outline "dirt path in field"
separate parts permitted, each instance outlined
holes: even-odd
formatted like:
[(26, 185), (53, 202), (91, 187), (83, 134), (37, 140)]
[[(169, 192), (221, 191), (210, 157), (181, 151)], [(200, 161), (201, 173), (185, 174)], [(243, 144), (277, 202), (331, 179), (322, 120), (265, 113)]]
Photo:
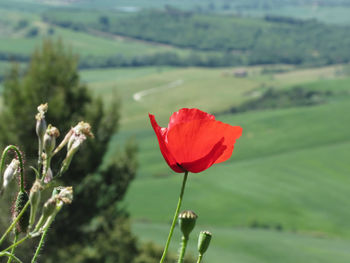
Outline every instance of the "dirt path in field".
[(135, 101), (139, 101), (144, 97), (148, 95), (160, 92), (173, 88), (177, 87), (183, 84), (185, 82), (181, 79), (179, 79), (166, 85), (149, 89), (144, 90), (133, 94), (133, 98)]

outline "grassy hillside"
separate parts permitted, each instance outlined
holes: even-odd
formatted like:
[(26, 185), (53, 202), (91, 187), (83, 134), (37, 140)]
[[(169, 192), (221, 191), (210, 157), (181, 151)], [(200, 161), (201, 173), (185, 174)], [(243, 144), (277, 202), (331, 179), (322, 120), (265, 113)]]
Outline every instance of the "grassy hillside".
[[(214, 234), (213, 245), (208, 253), (207, 262), (290, 262), (347, 262), (350, 258), (347, 248), (350, 241), (350, 227), (347, 195), (350, 190), (348, 172), (350, 168), (348, 161), (350, 143), (348, 134), (350, 119), (345, 113), (349, 111), (350, 79), (343, 74), (345, 66), (301, 70), (285, 67), (284, 72), (263, 74), (274, 70), (260, 67), (247, 68), (248, 75), (245, 79), (232, 76), (235, 69), (211, 69), (141, 68), (136, 71), (127, 70), (83, 71), (83, 80), (90, 82), (93, 90), (107, 99), (108, 95), (117, 90), (124, 101), (122, 131), (110, 145), (115, 150), (129, 135), (134, 135), (139, 145), (139, 158), (140, 166), (138, 177), (132, 186), (124, 203), (132, 215), (135, 231), (145, 240), (152, 240), (160, 244), (164, 243), (181, 182), (181, 175), (176, 174), (167, 167), (159, 151), (156, 138), (147, 120), (147, 112), (154, 113), (164, 127), (171, 112), (183, 106), (198, 107), (211, 112), (254, 99), (270, 86), (278, 90), (287, 90), (297, 86), (307, 90), (332, 91), (326, 103), (308, 107), (295, 107), (275, 110), (251, 111), (242, 114), (217, 116), (222, 121), (243, 127), (243, 137), (237, 142), (233, 157), (226, 163), (214, 166), (203, 173), (190, 175), (183, 208), (195, 210), (199, 215), (197, 232), (201, 229), (210, 229)], [(159, 91), (146, 95), (136, 102), (132, 95), (143, 90), (149, 90), (158, 86)], [(184, 82), (176, 87), (162, 90), (165, 85), (181, 78)], [(173, 250), (177, 250), (178, 236), (173, 240)], [(195, 255), (194, 241), (191, 250)]]

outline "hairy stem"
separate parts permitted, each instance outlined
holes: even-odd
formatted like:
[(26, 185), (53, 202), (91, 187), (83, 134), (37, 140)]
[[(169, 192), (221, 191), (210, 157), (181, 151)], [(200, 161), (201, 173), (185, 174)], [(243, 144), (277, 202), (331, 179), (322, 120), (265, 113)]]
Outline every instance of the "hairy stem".
[(182, 263), (184, 262), (184, 258), (187, 246), (188, 241), (188, 237), (187, 239), (184, 235), (182, 238), (180, 252), (178, 260), (178, 263)]
[(9, 227), (3, 235), (0, 240), (0, 246), (6, 237), (11, 231), (15, 226), (16, 224), (20, 219), (30, 204), (30, 201), (27, 201), (27, 202), (20, 213), (19, 214)]
[(165, 259), (170, 243), (173, 233), (178, 216), (181, 206), (185, 188), (186, 183), (188, 174), (188, 171), (186, 171), (184, 175), (180, 194), (177, 206), (169, 233), (163, 253), (162, 257), (161, 258), (160, 263), (163, 263)]
[(0, 254), (3, 253), (4, 253), (8, 250), (13, 249), (11, 248), (16, 247), (31, 237), (27, 235), (28, 236), (26, 236), (20, 240), (8, 247), (0, 252)]
[[(13, 243), (14, 245), (16, 243), (18, 238), (18, 234), (16, 232)], [(10, 253), (10, 254), (14, 255), (14, 252), (16, 247), (13, 247)], [(12, 257), (9, 257), (8, 261), (7, 262), (7, 263), (11, 263), (12, 259)]]
[(0, 252), (0, 257), (5, 256), (6, 256), (14, 260), (19, 263), (23, 263), (21, 260), (14, 255), (8, 252)]
[(35, 261), (37, 258), (40, 252), (42, 245), (43, 247), (44, 240), (48, 231), (48, 228), (46, 229), (45, 230), (41, 236), (41, 238), (37, 248), (33, 257), (31, 261), (31, 263), (35, 263)]

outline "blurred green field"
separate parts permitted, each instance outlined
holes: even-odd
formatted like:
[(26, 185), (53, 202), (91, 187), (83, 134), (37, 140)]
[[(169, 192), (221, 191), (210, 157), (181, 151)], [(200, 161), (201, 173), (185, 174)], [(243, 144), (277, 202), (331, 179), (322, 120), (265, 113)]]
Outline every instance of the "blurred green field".
[[(191, 174), (185, 194), (183, 209), (193, 209), (199, 216), (197, 232), (202, 228), (211, 230), (216, 238), (205, 262), (348, 262), (350, 258), (348, 247), (350, 240), (350, 213), (347, 196), (350, 190), (349, 164), (350, 150), (350, 116), (346, 114), (350, 109), (350, 78), (342, 74), (344, 66), (307, 69), (296, 69), (274, 74), (262, 74), (263, 67), (247, 67), (248, 76), (244, 78), (234, 77), (235, 68), (206, 69), (148, 68), (97, 71), (87, 70), (82, 72), (82, 78), (96, 94), (100, 95), (108, 101), (116, 91), (123, 100), (123, 114), (121, 131), (111, 143), (111, 155), (128, 137), (133, 136), (139, 145), (139, 168), (138, 177), (132, 185), (124, 202), (132, 216), (134, 230), (144, 240), (153, 240), (162, 246), (165, 241), (169, 225), (180, 187), (182, 175), (176, 174), (168, 168), (159, 151), (157, 141), (147, 117), (148, 112), (154, 113), (161, 126), (165, 126), (171, 113), (181, 107), (197, 107), (210, 112), (217, 112), (230, 106), (240, 104), (259, 95), (268, 88), (287, 89), (298, 86), (308, 90), (332, 91), (326, 103), (315, 106), (249, 112), (233, 115), (221, 115), (217, 118), (230, 124), (243, 126), (243, 136), (237, 143), (233, 156), (228, 162), (214, 166), (200, 174)], [(146, 90), (154, 90), (137, 101), (133, 100), (133, 94)], [(184, 81), (181, 85), (171, 88), (165, 88), (168, 84), (180, 79)], [(179, 238), (177, 235), (172, 248), (176, 251)], [(195, 252), (193, 240), (191, 252)]]

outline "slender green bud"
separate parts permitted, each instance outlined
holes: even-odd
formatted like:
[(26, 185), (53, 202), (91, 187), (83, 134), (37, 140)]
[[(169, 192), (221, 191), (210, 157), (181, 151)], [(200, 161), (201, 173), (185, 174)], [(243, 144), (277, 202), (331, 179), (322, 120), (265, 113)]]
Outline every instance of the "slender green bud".
[(55, 210), (57, 203), (56, 199), (52, 197), (46, 201), (43, 207), (43, 211), (42, 213), (45, 218), (47, 218), (52, 215), (55, 211)]
[(50, 124), (49, 125), (46, 130), (43, 141), (44, 148), (46, 155), (47, 153), (47, 158), (51, 158), (50, 157), (56, 145), (56, 139), (60, 134), (58, 129)]
[(29, 224), (31, 227), (34, 223), (36, 215), (37, 209), (39, 205), (41, 197), (41, 191), (43, 188), (41, 181), (37, 179), (33, 185), (30, 191), (29, 198), (31, 206), (30, 215), (30, 219)]
[(93, 138), (94, 136), (92, 132), (91, 131), (91, 127), (89, 123), (83, 122), (79, 122), (76, 126), (71, 129), (71, 133), (68, 140), (67, 145), (67, 153), (61, 167), (60, 174), (62, 174), (67, 171), (71, 162), (73, 157), (80, 147), (85, 140), (89, 137)]
[(198, 217), (193, 211), (189, 210), (184, 210), (186, 211), (181, 212), (178, 217), (179, 221), (179, 225), (184, 237), (185, 237), (187, 240), (192, 230), (194, 229), (196, 222), (197, 217)]
[[(15, 203), (15, 204), (12, 215), (12, 219), (15, 220), (16, 218), (20, 213), (28, 201), (29, 199), (27, 193), (25, 192), (20, 191), (17, 196)], [(17, 233), (21, 233), (21, 232), (25, 233), (27, 231), (29, 220), (29, 211), (27, 210), (22, 216), (16, 225), (16, 229)]]
[(46, 131), (47, 127), (45, 119), (45, 113), (46, 113), (48, 108), (48, 104), (46, 103), (47, 104), (42, 104), (37, 107), (38, 111), (36, 118), (37, 122), (36, 123), (36, 133), (39, 139), (39, 140), (43, 140), (44, 135)]
[(198, 244), (198, 250), (200, 255), (203, 255), (207, 250), (210, 244), (211, 239), (212, 235), (209, 231), (201, 231), (199, 235)]

